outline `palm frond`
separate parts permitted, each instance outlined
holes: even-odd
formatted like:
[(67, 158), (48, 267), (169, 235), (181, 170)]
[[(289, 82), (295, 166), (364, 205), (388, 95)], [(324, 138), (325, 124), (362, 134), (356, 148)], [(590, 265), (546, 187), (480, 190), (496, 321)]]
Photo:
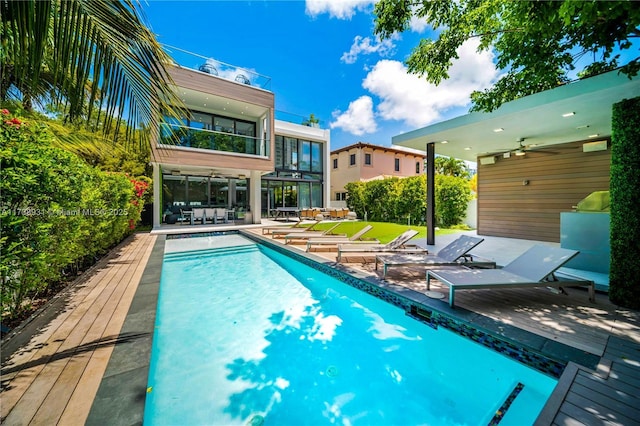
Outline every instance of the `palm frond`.
[[(70, 120), (82, 119), (99, 125), (104, 132), (117, 134), (122, 117), (126, 124), (126, 141), (134, 140), (134, 131), (144, 128), (157, 129), (163, 112), (177, 116), (183, 105), (173, 90), (173, 84), (166, 67), (172, 62), (145, 24), (136, 0), (46, 0), (0, 2), (2, 45), (3, 53), (0, 57), (1, 97), (6, 100), (10, 93), (9, 89), (12, 85), (22, 97), (43, 98), (48, 96), (53, 102), (63, 106)], [(149, 132), (144, 132), (143, 141), (149, 142)]]

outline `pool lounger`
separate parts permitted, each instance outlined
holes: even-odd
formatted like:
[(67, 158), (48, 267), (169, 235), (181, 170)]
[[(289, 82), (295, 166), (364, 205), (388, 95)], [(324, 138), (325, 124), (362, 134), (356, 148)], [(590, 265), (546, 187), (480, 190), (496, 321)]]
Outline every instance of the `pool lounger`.
[[(273, 238), (295, 233), (312, 232), (316, 232), (313, 228), (321, 222), (319, 221), (314, 221), (314, 222), (306, 224), (302, 226), (296, 226), (298, 225), (290, 226), (285, 225), (281, 226), (276, 226), (268, 227)], [(265, 228), (263, 228), (263, 235), (265, 232)]]
[(379, 243), (379, 241), (374, 239), (374, 240), (361, 241), (362, 236), (373, 228), (371, 225), (367, 225), (351, 236), (347, 238), (347, 237), (335, 235), (326, 235), (321, 237), (309, 239), (307, 241), (307, 245), (306, 252), (310, 251), (311, 247), (317, 245), (335, 245), (347, 243), (366, 243), (370, 244)]
[(535, 245), (501, 269), (472, 269), (464, 268), (444, 270), (430, 270), (426, 271), (427, 290), (430, 290), (430, 281), (433, 277), (449, 287), (449, 305), (454, 308), (456, 290), (473, 289), (486, 289), (542, 287), (588, 286), (589, 296), (590, 301), (595, 302), (595, 286), (593, 281), (567, 280), (557, 280), (553, 273), (564, 264), (577, 255), (578, 251), (555, 247), (540, 245)]
[(487, 261), (474, 261), (473, 256), (468, 253), (485, 239), (463, 235), (450, 243), (435, 254), (387, 254), (377, 255), (375, 261), (375, 269), (378, 270), (378, 264), (382, 264), (383, 270), (382, 276), (385, 277), (390, 266), (463, 266), (485, 268), (496, 268), (495, 262)]
[[(284, 235), (285, 244), (289, 244), (293, 240), (307, 240), (311, 238), (318, 237), (322, 237), (329, 236), (334, 229), (341, 225), (337, 223), (329, 228), (323, 231), (319, 231), (297, 232)], [(334, 236), (339, 237), (346, 238), (346, 234), (334, 234)]]
[(415, 245), (406, 245), (418, 232), (414, 230), (407, 230), (386, 244), (369, 244), (352, 242), (347, 244), (338, 244), (338, 254), (336, 259), (338, 263), (342, 262), (344, 253), (382, 253), (386, 252), (391, 253), (428, 253), (427, 249), (422, 248)]

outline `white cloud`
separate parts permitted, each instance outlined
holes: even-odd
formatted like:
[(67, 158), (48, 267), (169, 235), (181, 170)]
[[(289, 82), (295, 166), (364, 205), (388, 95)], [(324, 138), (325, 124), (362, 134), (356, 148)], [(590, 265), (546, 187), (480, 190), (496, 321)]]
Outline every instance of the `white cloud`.
[(422, 78), (408, 73), (406, 68), (401, 62), (389, 60), (380, 60), (363, 80), (363, 87), (381, 99), (377, 109), (377, 115), (383, 119), (403, 121), (413, 127), (423, 126), (438, 120), (443, 112), (451, 108), (467, 106), (470, 101), (469, 97), (472, 91), (485, 89), (493, 83), (499, 74), (493, 63), (493, 53), (484, 51), (477, 53), (478, 40), (471, 40), (464, 43), (458, 50), (459, 59), (454, 60), (449, 72), (450, 78), (441, 82), (438, 86), (428, 83)]
[(331, 128), (339, 128), (350, 133), (358, 136), (369, 133), (374, 133), (377, 129), (377, 125), (374, 117), (373, 106), (373, 101), (371, 97), (367, 96), (363, 96), (350, 103), (346, 112), (336, 111), (333, 113), (335, 120), (330, 125)]
[(430, 26), (426, 20), (425, 18), (421, 18), (417, 17), (413, 14), (410, 20), (409, 26), (411, 30), (417, 33), (422, 33), (428, 28), (430, 28)]
[(306, 14), (315, 17), (324, 13), (329, 13), (330, 17), (340, 19), (351, 19), (357, 11), (364, 11), (368, 9), (370, 5), (374, 4), (375, 0), (306, 0)]
[(349, 52), (345, 52), (341, 57), (341, 61), (350, 64), (355, 63), (359, 54), (368, 54), (377, 53), (382, 57), (394, 55), (395, 45), (393, 41), (399, 39), (399, 36), (395, 35), (390, 38), (382, 41), (378, 38), (374, 41), (369, 37), (356, 36)]

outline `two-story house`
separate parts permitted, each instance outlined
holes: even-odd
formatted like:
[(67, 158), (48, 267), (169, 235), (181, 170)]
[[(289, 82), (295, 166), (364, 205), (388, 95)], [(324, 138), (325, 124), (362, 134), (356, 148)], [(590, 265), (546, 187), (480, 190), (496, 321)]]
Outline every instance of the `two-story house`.
[(329, 130), (276, 119), (274, 92), (268, 90), (270, 79), (251, 71), (179, 51), (182, 65), (171, 66), (169, 71), (177, 92), (189, 110), (179, 119), (166, 117), (152, 147), (152, 164), (154, 172), (154, 227), (160, 227), (165, 211), (179, 208), (187, 210), (196, 207), (223, 207), (243, 214), (247, 223), (258, 223), (276, 207), (324, 207), (328, 200), (328, 158), (330, 138)]
[(345, 185), (350, 182), (363, 181), (388, 177), (407, 177), (419, 175), (424, 172), (424, 162), (426, 157), (424, 153), (413, 149), (400, 147), (387, 147), (361, 142), (332, 151), (330, 157), (331, 166), (330, 177), (331, 207), (346, 207), (346, 194)]

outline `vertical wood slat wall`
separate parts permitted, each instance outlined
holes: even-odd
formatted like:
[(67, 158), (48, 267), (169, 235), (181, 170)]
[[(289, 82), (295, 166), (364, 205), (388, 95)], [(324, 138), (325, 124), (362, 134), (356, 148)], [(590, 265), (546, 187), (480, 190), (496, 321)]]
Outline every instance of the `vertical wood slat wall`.
[(495, 164), (482, 165), (478, 161), (478, 234), (482, 235), (555, 242), (560, 242), (560, 212), (572, 211), (578, 202), (594, 191), (609, 190), (610, 147), (605, 151), (583, 152), (582, 147), (583, 143), (591, 141), (580, 141), (551, 147), (540, 151), (528, 151), (525, 156), (516, 156), (512, 153), (510, 159), (497, 154)]

